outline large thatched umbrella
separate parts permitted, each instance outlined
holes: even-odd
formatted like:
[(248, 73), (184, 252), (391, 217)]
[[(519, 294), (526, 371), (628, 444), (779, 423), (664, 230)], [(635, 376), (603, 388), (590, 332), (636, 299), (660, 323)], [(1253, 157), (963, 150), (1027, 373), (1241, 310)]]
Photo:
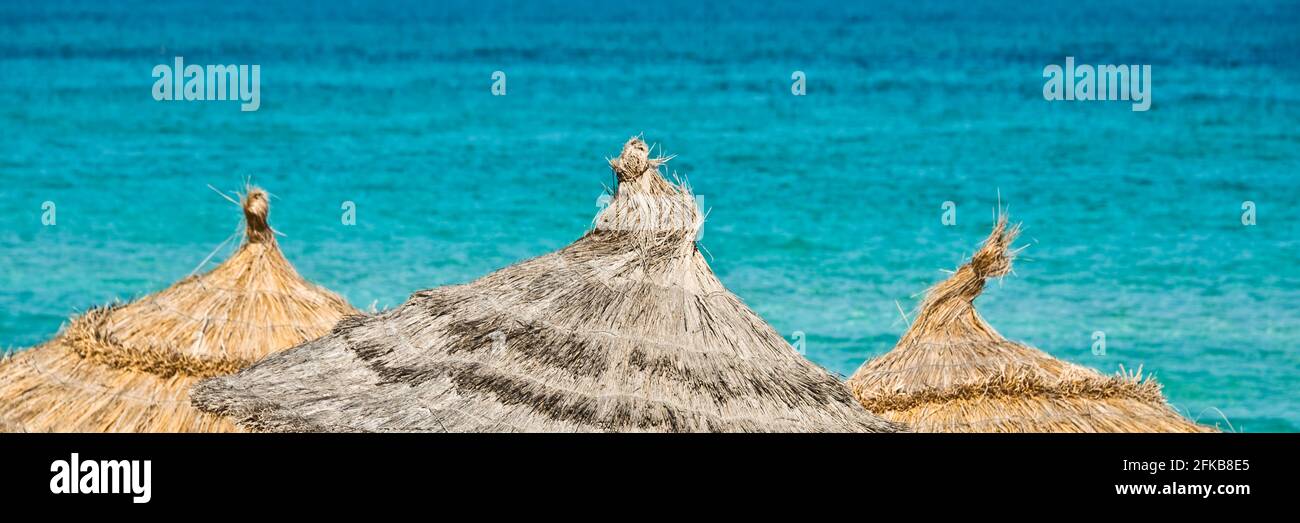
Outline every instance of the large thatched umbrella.
[(891, 352), (863, 364), (847, 382), (867, 409), (925, 432), (1188, 432), (1211, 430), (1186, 420), (1168, 406), (1157, 382), (1138, 373), (1105, 376), (1092, 369), (1056, 359), (1043, 351), (1005, 339), (977, 313), (972, 302), (982, 291), (988, 278), (1009, 274), (1014, 253), (1009, 248), (1019, 232), (1018, 226), (1009, 228), (1004, 214), (980, 249), (948, 279), (929, 290), (913, 323)]
[(281, 253), (266, 218), (269, 210), (266, 192), (253, 188), (242, 198), (247, 238), (235, 254), (209, 272), (185, 278), (166, 289), (129, 303), (96, 308), (73, 320), (58, 336), (42, 345), (13, 355), (0, 364), (0, 430), (80, 432), (116, 431), (230, 431), (238, 428), (221, 418), (196, 411), (188, 403), (188, 389), (199, 379), (233, 372), (271, 353), (327, 333), (343, 316), (357, 313), (342, 297), (302, 279)]
[(666, 181), (657, 170), (663, 159), (650, 158), (646, 144), (634, 137), (611, 163), (618, 180), (616, 193), (589, 233), (561, 250), (505, 268), (469, 284), (421, 291), (400, 307), (373, 317), (344, 319), (330, 335), (270, 357), (237, 374), (203, 381), (191, 393), (198, 408), (230, 416), (250, 428), (274, 431), (893, 431), (900, 427), (867, 413), (837, 379), (799, 355), (781, 336), (720, 283), (693, 242), (703, 219), (689, 191)]

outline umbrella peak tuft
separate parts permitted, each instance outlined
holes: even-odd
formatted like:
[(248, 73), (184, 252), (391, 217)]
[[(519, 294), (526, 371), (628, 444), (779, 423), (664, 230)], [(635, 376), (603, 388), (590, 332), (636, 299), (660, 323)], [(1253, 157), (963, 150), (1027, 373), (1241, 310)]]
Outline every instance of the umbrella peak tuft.
[(984, 289), (987, 279), (1000, 277), (1010, 274), (1015, 256), (1019, 249), (1012, 249), (1011, 246), (1020, 233), (1020, 224), (1008, 225), (1007, 214), (1001, 214), (990, 234), (969, 261), (961, 266), (947, 279), (933, 287), (927, 294), (920, 307), (922, 316), (957, 317), (959, 312), (966, 312)]
[(977, 276), (982, 279), (1003, 276), (1010, 273), (1015, 254), (1011, 249), (1011, 245), (1021, 232), (1019, 224), (1008, 227), (1008, 220), (1006, 214), (1001, 214), (992, 232), (972, 258), (970, 265)]
[(619, 157), (609, 160), (610, 165), (615, 171), (620, 182), (634, 181), (647, 172), (655, 171), (664, 162), (664, 158), (650, 158), (648, 145), (641, 139), (637, 137), (632, 137), (624, 145)]
[(266, 192), (260, 188), (252, 187), (247, 192), (242, 200), (241, 206), (245, 216), (247, 238), (250, 243), (267, 242), (274, 240), (274, 233), (268, 223), (269, 207), (269, 200)]

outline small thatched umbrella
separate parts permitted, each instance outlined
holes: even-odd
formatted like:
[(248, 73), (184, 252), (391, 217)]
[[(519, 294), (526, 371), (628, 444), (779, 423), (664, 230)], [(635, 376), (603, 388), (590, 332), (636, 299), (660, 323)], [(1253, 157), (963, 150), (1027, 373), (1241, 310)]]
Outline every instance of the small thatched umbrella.
[(1005, 339), (977, 313), (972, 302), (983, 290), (987, 279), (1009, 274), (1014, 253), (1009, 248), (1019, 232), (1019, 226), (1009, 228), (1004, 214), (983, 246), (949, 278), (929, 290), (913, 323), (891, 352), (863, 364), (848, 381), (850, 388), (869, 410), (923, 432), (1190, 432), (1211, 430), (1184, 419), (1167, 404), (1156, 382), (1137, 373), (1105, 376), (1092, 369), (1056, 359), (1043, 351)]
[(0, 429), (39, 432), (229, 431), (238, 429), (226, 420), (194, 410), (189, 404), (188, 390), (197, 380), (236, 371), (273, 352), (327, 333), (343, 316), (358, 313), (343, 298), (300, 277), (280, 251), (267, 220), (269, 208), (266, 192), (251, 188), (241, 202), (246, 222), (246, 239), (235, 254), (209, 272), (185, 278), (166, 289), (133, 302), (96, 308), (72, 320), (66, 329), (50, 341), (7, 358), (0, 366)]
[(199, 409), (228, 415), (250, 428), (273, 431), (512, 431), (545, 432), (602, 431), (896, 431), (900, 427), (867, 413), (838, 379), (800, 356), (782, 337), (719, 282), (694, 243), (702, 218), (689, 191), (666, 181), (657, 170), (663, 159), (650, 157), (646, 144), (634, 137), (611, 162), (619, 182), (609, 206), (597, 216), (593, 230), (566, 248), (498, 271), (469, 284), (421, 291), (400, 307), (373, 317), (344, 319), (330, 335), (270, 357), (235, 375), (204, 380), (193, 389), (192, 400)]

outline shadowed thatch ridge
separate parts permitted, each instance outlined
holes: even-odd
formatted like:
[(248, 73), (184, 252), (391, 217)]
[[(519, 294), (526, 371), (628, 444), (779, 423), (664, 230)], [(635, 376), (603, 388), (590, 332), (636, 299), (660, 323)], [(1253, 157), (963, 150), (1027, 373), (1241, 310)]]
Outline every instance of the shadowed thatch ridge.
[(1004, 338), (978, 314), (973, 304), (989, 279), (1009, 274), (1014, 256), (1011, 245), (1019, 233), (1019, 225), (1009, 227), (1004, 213), (981, 248), (949, 278), (929, 290), (920, 307), (919, 314), (892, 351), (863, 364), (848, 381), (850, 388), (867, 409), (923, 432), (1195, 432), (1212, 430), (1186, 420), (1167, 405), (1157, 382), (1138, 373), (1105, 376), (1092, 369), (1059, 360), (1042, 351)]
[(693, 243), (703, 219), (689, 190), (667, 182), (657, 170), (663, 159), (650, 157), (647, 145), (634, 137), (610, 163), (618, 179), (614, 196), (586, 235), (561, 250), (502, 269), (468, 284), (416, 292), (404, 305), (372, 317), (344, 319), (330, 335), (270, 357), (234, 375), (204, 380), (192, 392), (193, 403), (202, 410), (228, 415), (248, 428), (270, 431), (519, 431), (523, 432), (860, 431), (895, 431), (901, 427), (867, 413), (837, 379), (799, 355), (782, 337), (719, 282)]
[(39, 346), (7, 357), (0, 367), (0, 431), (139, 432), (235, 431), (239, 428), (225, 420), (193, 409), (189, 404), (188, 389), (199, 379), (233, 372), (277, 350), (284, 349), (328, 332), (343, 316), (358, 313), (338, 295), (304, 280), (283, 256), (267, 221), (269, 207), (266, 192), (250, 188), (241, 204), (246, 225), (245, 241), (231, 257), (204, 275), (192, 275), (163, 290), (129, 303), (98, 307), (75, 319), (55, 338)]

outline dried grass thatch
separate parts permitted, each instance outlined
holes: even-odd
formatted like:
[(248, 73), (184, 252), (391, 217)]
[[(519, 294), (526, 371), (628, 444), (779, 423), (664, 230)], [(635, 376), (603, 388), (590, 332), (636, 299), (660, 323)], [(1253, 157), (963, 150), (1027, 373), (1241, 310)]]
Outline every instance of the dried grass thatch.
[(1043, 351), (1005, 339), (979, 315), (972, 303), (984, 288), (987, 279), (1009, 274), (1015, 253), (1009, 249), (1019, 232), (1019, 226), (1009, 227), (1003, 214), (989, 237), (968, 263), (960, 267), (951, 277), (929, 290), (921, 305), (919, 314), (893, 350), (862, 365), (848, 381), (850, 388), (867, 409), (923, 432), (1195, 432), (1212, 430), (1186, 420), (1167, 405), (1157, 382), (1138, 373), (1105, 376), (1094, 370), (1054, 358)]
[(780, 335), (719, 283), (694, 243), (703, 218), (688, 190), (665, 181), (657, 169), (664, 159), (650, 157), (647, 145), (634, 137), (610, 163), (619, 181), (610, 205), (598, 215), (592, 231), (564, 249), (505, 268), (469, 284), (421, 291), (400, 307), (372, 317), (345, 319), (330, 335), (270, 357), (235, 375), (204, 380), (192, 390), (193, 403), (201, 409), (230, 416), (246, 427), (270, 431), (519, 431), (523, 432), (856, 431), (896, 431), (901, 427), (867, 413), (837, 379), (799, 355)]
[(0, 368), (0, 430), (79, 432), (140, 432), (231, 431), (239, 429), (224, 419), (194, 410), (189, 404), (188, 390), (197, 380), (236, 371), (270, 353), (327, 333), (343, 316), (358, 312), (337, 295), (302, 279), (283, 256), (266, 220), (269, 210), (266, 192), (251, 188), (242, 201), (246, 226), (246, 242), (227, 260), (207, 273), (188, 277), (166, 289), (130, 303), (98, 307), (75, 319), (53, 340), (7, 358)]

